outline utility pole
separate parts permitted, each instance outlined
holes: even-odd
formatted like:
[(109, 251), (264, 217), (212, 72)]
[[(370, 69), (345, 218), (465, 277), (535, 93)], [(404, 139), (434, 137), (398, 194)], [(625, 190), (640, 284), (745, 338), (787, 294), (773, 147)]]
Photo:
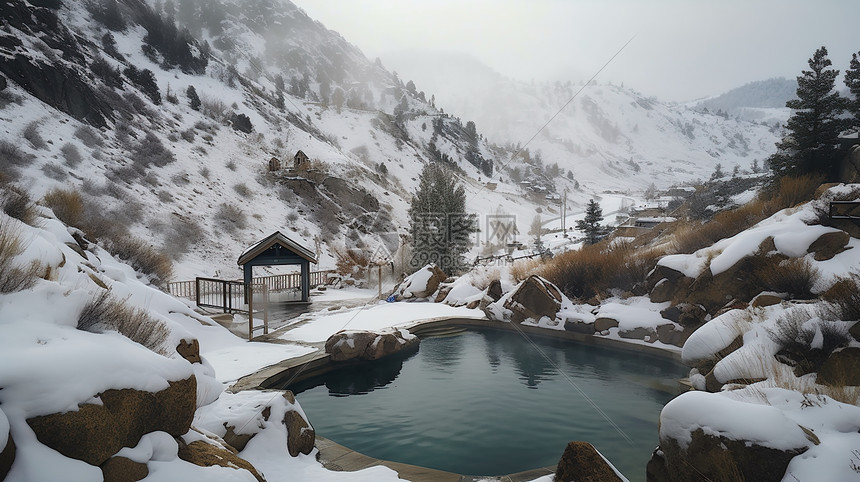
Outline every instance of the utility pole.
[(563, 233), (563, 237), (567, 237), (565, 225), (566, 221), (566, 206), (567, 192), (566, 188), (563, 194), (563, 199), (561, 213), (562, 218), (561, 219), (561, 228)]

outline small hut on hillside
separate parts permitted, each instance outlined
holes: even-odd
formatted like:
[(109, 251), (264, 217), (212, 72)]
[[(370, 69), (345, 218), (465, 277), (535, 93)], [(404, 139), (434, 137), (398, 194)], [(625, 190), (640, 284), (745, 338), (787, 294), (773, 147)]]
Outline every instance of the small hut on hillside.
[(310, 169), (311, 165), (310, 159), (302, 150), (298, 150), (294, 157), (294, 169), (299, 170), (306, 170)]

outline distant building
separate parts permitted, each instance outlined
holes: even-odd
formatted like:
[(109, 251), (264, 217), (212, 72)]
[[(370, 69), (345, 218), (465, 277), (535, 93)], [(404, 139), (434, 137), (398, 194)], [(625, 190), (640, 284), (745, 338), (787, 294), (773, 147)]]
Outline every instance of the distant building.
[(299, 170), (306, 170), (310, 169), (311, 165), (310, 159), (302, 150), (298, 150), (294, 157), (294, 169)]
[(281, 161), (276, 157), (272, 157), (268, 162), (268, 170), (271, 172), (277, 171), (281, 169)]

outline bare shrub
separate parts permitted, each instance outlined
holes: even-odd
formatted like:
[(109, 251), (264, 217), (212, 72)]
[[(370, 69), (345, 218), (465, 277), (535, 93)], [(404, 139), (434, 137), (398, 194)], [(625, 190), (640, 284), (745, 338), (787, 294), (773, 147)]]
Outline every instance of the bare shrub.
[(190, 129), (185, 130), (180, 133), (181, 138), (187, 142), (192, 143), (194, 142), (196, 134), (194, 129), (192, 128), (188, 128)]
[(147, 132), (145, 136), (134, 148), (131, 153), (131, 158), (134, 163), (143, 167), (148, 167), (152, 165), (159, 167), (163, 167), (175, 161), (175, 155), (165, 147), (158, 136), (151, 132)]
[(104, 142), (102, 135), (89, 125), (82, 125), (75, 130), (74, 135), (86, 146), (90, 148), (103, 146)]
[(66, 142), (61, 148), (61, 152), (64, 157), (66, 165), (70, 167), (76, 167), (82, 160), (82, 156), (80, 152), (74, 144)]
[(47, 145), (46, 141), (42, 137), (39, 131), (41, 123), (38, 121), (32, 121), (23, 128), (22, 136), (29, 141), (32, 146), (37, 149), (45, 149)]
[(17, 180), (20, 176), (20, 167), (28, 165), (33, 161), (34, 156), (23, 151), (16, 145), (3, 139), (0, 143), (0, 171), (8, 180)]
[(8, 215), (30, 225), (34, 225), (37, 215), (35, 205), (26, 191), (13, 185), (6, 185), (0, 195), (0, 204), (2, 204), (2, 210)]
[(115, 166), (109, 169), (105, 174), (107, 178), (115, 183), (122, 182), (129, 184), (134, 184), (143, 177), (144, 172), (140, 167), (132, 165), (133, 166)]
[(822, 299), (828, 303), (823, 309), (822, 313), (822, 317), (838, 320), (853, 321), (860, 320), (860, 275), (854, 274), (851, 277), (838, 279), (829, 289), (822, 294)]
[(47, 193), (43, 199), (45, 205), (53, 210), (58, 219), (70, 226), (80, 226), (82, 220), (84, 215), (84, 201), (81, 195), (77, 191), (55, 188)]
[(121, 236), (110, 240), (110, 251), (119, 258), (127, 262), (136, 270), (150, 276), (152, 283), (161, 286), (166, 285), (172, 276), (173, 268), (171, 260), (162, 252), (143, 240), (130, 236)]
[(165, 236), (165, 248), (173, 260), (177, 260), (187, 253), (190, 247), (202, 240), (204, 233), (200, 225), (190, 219), (177, 217), (173, 219)]
[(165, 203), (169, 203), (173, 202), (173, 197), (169, 192), (165, 190), (162, 190), (158, 192), (157, 197), (160, 202)]
[(20, 267), (15, 258), (24, 251), (25, 246), (18, 231), (11, 220), (5, 218), (0, 220), (0, 293), (11, 293), (30, 288), (34, 285), (42, 269), (41, 264), (35, 260), (26, 267)]
[(177, 186), (181, 187), (186, 186), (191, 182), (188, 174), (184, 172), (174, 174), (171, 178), (172, 183)]
[(805, 258), (791, 258), (782, 260), (775, 257), (765, 258), (765, 262), (755, 269), (754, 275), (767, 290), (783, 293), (788, 293), (792, 298), (801, 299), (810, 299), (815, 297), (812, 290), (820, 276), (820, 272)]
[(59, 181), (63, 181), (68, 177), (68, 173), (61, 167), (55, 164), (47, 163), (42, 166), (41, 170), (46, 177)]
[(7, 90), (0, 91), (0, 109), (4, 109), (10, 104), (14, 103), (20, 106), (23, 102), (23, 97), (17, 94), (12, 93), (9, 89), (5, 89)]
[[(778, 319), (774, 327), (768, 330), (768, 336), (779, 345), (780, 349), (776, 355), (778, 361), (793, 367), (797, 376), (817, 371), (821, 365), (835, 349), (848, 345), (851, 340), (847, 327), (845, 323), (812, 319), (810, 312), (803, 309), (789, 311)], [(813, 348), (813, 341), (816, 337), (820, 337), (819, 343)]]
[(238, 208), (232, 205), (226, 203), (222, 203), (219, 208), (218, 212), (215, 214), (215, 218), (221, 228), (228, 233), (234, 233), (238, 230), (246, 228), (247, 222), (244, 213)]
[(210, 177), (210, 171), (208, 167), (203, 166), (199, 169), (199, 173), (203, 178), (208, 180)]
[(217, 122), (222, 122), (226, 120), (228, 108), (224, 102), (220, 100), (207, 97), (204, 97), (201, 101), (201, 112), (208, 117)]
[(234, 191), (240, 195), (246, 198), (254, 196), (249, 188), (243, 183), (239, 183), (233, 186)]
[(237, 167), (235, 161), (231, 160), (227, 162), (226, 166), (229, 170), (234, 171), (236, 171)]
[(102, 333), (106, 331), (115, 331), (156, 353), (166, 356), (170, 356), (170, 350), (166, 345), (171, 331), (163, 322), (152, 317), (142, 310), (128, 306), (126, 302), (118, 300), (112, 296), (109, 290), (105, 290), (90, 300), (84, 307), (78, 317), (77, 328), (81, 330), (96, 333)]

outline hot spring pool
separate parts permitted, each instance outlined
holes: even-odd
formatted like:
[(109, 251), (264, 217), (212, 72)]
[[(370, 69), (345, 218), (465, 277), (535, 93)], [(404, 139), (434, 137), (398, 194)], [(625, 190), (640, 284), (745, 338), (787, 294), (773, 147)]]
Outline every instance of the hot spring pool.
[[(678, 379), (686, 375), (688, 369), (670, 360), (626, 351), (569, 342), (532, 338), (534, 345), (512, 331), (469, 331), (453, 336), (422, 339), (419, 352), (406, 359), (388, 360), (342, 369), (291, 387), (318, 433), (352, 449), (373, 457), (469, 475), (502, 475), (556, 464), (569, 440), (589, 441), (632, 481), (645, 480), (645, 466), (658, 440), (658, 419), (661, 408), (678, 392)], [(575, 383), (630, 439), (618, 433), (569, 381)]]

